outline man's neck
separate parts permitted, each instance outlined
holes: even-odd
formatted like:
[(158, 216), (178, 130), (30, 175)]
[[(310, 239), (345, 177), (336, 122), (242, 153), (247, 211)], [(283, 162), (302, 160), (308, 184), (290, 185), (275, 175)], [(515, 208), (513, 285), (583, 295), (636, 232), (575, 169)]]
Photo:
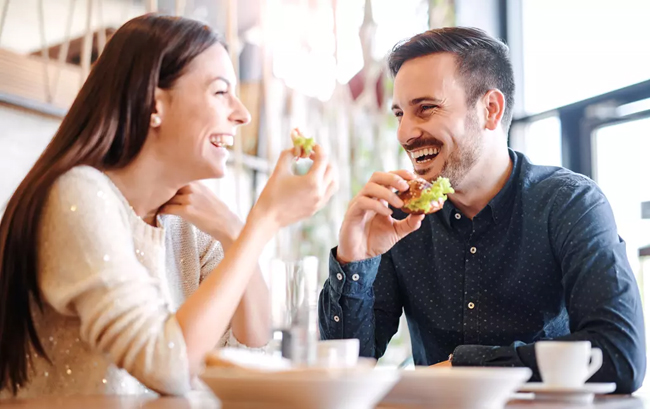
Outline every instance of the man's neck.
[(143, 155), (139, 155), (133, 162), (121, 169), (106, 171), (107, 174), (133, 208), (134, 212), (150, 225), (156, 225), (156, 216), (160, 207), (170, 200), (183, 185), (183, 183), (175, 183), (165, 182), (173, 179), (169, 178), (168, 170), (158, 162)]
[(450, 195), (449, 200), (468, 218), (473, 219), (501, 190), (507, 182), (511, 173), (513, 164), (507, 149), (501, 147), (488, 155), (483, 155), (483, 157), (466, 176), (454, 194)]

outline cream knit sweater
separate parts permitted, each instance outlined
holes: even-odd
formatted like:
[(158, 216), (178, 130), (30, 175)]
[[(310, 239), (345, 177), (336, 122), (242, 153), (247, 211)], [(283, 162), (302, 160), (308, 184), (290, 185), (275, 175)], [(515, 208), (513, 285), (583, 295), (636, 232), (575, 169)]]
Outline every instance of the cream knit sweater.
[[(29, 385), (19, 392), (19, 397), (82, 394), (125, 394), (150, 393), (149, 389), (168, 394), (181, 394), (189, 391), (194, 383), (189, 374), (186, 346), (175, 313), (184, 300), (197, 289), (203, 278), (213, 270), (223, 257), (223, 251), (219, 243), (184, 220), (174, 216), (159, 216), (158, 227), (150, 226), (137, 216), (121, 193), (106, 175), (92, 167), (82, 166), (71, 170), (59, 178), (52, 189), (43, 212), (38, 243), (39, 286), (46, 306), (43, 314), (33, 307), (39, 337), (52, 361), (52, 366), (41, 357), (35, 356), (36, 370)], [(240, 346), (229, 331), (221, 340), (221, 345)]]

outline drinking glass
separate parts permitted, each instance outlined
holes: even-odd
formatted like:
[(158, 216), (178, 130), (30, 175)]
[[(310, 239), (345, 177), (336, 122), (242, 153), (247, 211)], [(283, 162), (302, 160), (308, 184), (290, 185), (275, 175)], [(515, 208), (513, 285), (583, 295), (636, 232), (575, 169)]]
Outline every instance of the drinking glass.
[(315, 364), (317, 359), (318, 325), (317, 313), (318, 309), (318, 258), (311, 256), (295, 261), (288, 261), (280, 259), (271, 260), (270, 276), (271, 312), (274, 345), (275, 352), (281, 353), (283, 357), (290, 359), (295, 366), (310, 366)]

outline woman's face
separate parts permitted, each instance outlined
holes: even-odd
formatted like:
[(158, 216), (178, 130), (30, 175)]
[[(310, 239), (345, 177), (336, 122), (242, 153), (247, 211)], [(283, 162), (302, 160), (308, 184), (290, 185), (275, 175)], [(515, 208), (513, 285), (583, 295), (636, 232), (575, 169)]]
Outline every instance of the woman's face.
[(224, 177), (228, 154), (227, 147), (233, 144), (237, 126), (250, 123), (250, 114), (235, 94), (236, 78), (232, 63), (226, 50), (221, 44), (215, 44), (194, 59), (187, 67), (184, 73), (175, 83), (170, 90), (156, 89), (156, 113), (161, 117), (160, 125), (153, 128), (148, 139), (154, 138), (152, 146), (158, 159), (172, 167), (175, 177), (185, 180), (194, 180)]

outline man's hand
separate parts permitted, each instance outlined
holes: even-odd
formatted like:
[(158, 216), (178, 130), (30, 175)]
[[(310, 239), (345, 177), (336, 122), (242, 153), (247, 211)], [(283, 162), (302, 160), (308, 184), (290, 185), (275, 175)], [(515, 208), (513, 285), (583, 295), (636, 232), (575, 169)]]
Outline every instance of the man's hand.
[(361, 191), (350, 203), (340, 231), (337, 258), (339, 262), (346, 263), (367, 259), (383, 254), (389, 250), (400, 240), (420, 227), (425, 215), (410, 215), (404, 220), (396, 220), (391, 217), (392, 211), (388, 206), (389, 204), (396, 208), (402, 208), (405, 203), (396, 195), (395, 190), (402, 192), (408, 189), (407, 181), (417, 178), (414, 174), (404, 170), (387, 173), (381, 172), (375, 173)]

